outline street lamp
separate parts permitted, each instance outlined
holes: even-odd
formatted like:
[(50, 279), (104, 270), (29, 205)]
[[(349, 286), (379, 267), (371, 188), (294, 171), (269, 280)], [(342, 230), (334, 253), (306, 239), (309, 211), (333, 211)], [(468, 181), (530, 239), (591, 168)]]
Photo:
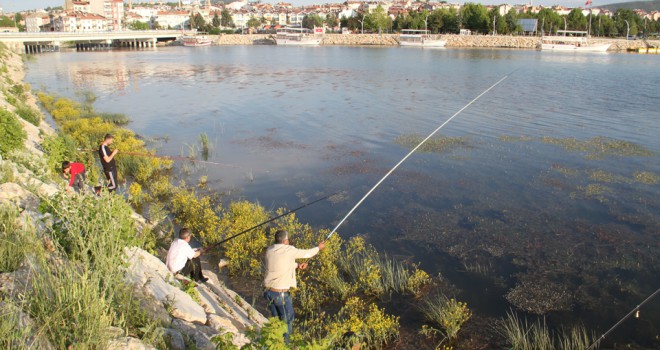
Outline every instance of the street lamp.
[(360, 19), (357, 20), (361, 23), (361, 34), (364, 34), (364, 24), (363, 26), (364, 22), (365, 16), (363, 16), (362, 20), (358, 20)]
[(429, 29), (427, 27), (427, 20), (430, 14), (427, 13), (425, 17), (425, 30)]
[(566, 34), (567, 26), (567, 22), (566, 17), (563, 17), (564, 23), (565, 24), (564, 29), (564, 36), (566, 36), (567, 32)]
[(623, 20), (626, 22), (627, 28), (626, 36), (626, 40), (628, 40), (629, 34), (629, 22), (627, 20)]

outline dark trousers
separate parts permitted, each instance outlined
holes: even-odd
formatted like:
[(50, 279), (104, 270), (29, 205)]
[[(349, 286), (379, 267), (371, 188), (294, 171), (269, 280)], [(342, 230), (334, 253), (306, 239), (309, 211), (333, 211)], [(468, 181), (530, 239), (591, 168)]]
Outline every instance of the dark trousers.
[(112, 169), (108, 170), (104, 169), (104, 173), (108, 182), (107, 189), (110, 193), (111, 192), (115, 191), (117, 187), (117, 174), (116, 169)]
[(183, 269), (179, 272), (180, 274), (190, 278), (195, 281), (199, 281), (203, 278), (202, 271), (201, 262), (199, 258), (200, 257), (196, 257), (191, 260), (187, 260), (187, 261)]
[(281, 320), (287, 322), (288, 332), (283, 335), (288, 344), (292, 332), (292, 325), (294, 318), (294, 310), (293, 310), (291, 294), (288, 292), (275, 292), (268, 290), (263, 294), (268, 303), (268, 307), (273, 317), (277, 317)]
[(84, 193), (85, 189), (86, 179), (86, 172), (83, 171), (82, 173), (75, 174), (73, 181), (73, 185), (72, 186), (75, 191), (79, 193)]

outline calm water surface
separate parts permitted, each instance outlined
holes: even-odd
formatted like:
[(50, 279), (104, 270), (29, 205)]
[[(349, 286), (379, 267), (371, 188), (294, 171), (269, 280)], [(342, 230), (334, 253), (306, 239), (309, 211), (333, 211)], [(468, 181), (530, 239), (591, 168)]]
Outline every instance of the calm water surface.
[[(332, 227), (391, 166), (410, 150), (394, 141), (415, 134), (424, 136), (503, 76), (510, 76), (444, 128), (441, 135), (460, 138), (461, 144), (438, 152), (416, 153), (364, 203), (339, 231), (344, 238), (364, 233), (375, 246), (399, 258), (421, 263), (431, 273), (442, 273), (479, 315), (500, 316), (512, 306), (506, 300), (521, 291), (538, 303), (560, 294), (565, 310), (548, 314), (551, 324), (581, 322), (600, 333), (659, 286), (660, 233), (660, 185), (653, 181), (640, 182), (641, 176), (660, 177), (660, 57), (622, 54), (577, 55), (507, 50), (428, 50), (351, 47), (286, 48), (271, 46), (198, 48), (161, 48), (151, 51), (116, 51), (97, 53), (57, 53), (40, 56), (29, 64), (27, 80), (33, 87), (73, 98), (83, 89), (99, 96), (95, 106), (98, 111), (126, 113), (133, 119), (129, 127), (149, 139), (167, 136), (167, 140), (151, 144), (162, 155), (188, 155), (192, 146), (199, 153), (199, 134), (208, 133), (213, 145), (209, 160), (239, 167), (206, 166), (189, 169), (188, 184), (206, 175), (214, 188), (235, 197), (259, 201), (268, 207), (292, 206), (344, 188), (347, 192), (340, 201), (321, 203), (300, 213), (300, 219), (320, 227)], [(652, 347), (658, 346), (660, 300), (655, 300), (641, 318), (626, 323), (613, 338)], [(632, 143), (646, 154), (616, 155), (598, 153), (600, 148), (578, 151), (570, 147), (573, 139), (583, 143), (599, 136)]]

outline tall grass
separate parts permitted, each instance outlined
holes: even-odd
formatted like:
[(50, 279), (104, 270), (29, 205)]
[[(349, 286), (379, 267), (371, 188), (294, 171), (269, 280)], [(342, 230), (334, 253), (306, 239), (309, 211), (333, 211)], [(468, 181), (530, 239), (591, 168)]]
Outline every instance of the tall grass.
[(449, 298), (442, 294), (431, 294), (426, 297), (418, 308), (424, 315), (426, 319), (440, 326), (445, 337), (451, 340), (456, 338), (463, 324), (471, 318), (471, 313), (466, 304), (453, 298)]
[(544, 320), (539, 320), (531, 323), (526, 319), (520, 319), (514, 312), (509, 312), (499, 328), (500, 332), (502, 333), (514, 350), (564, 350), (587, 349), (591, 343), (595, 340), (595, 336), (591, 334), (581, 325), (575, 326), (569, 329), (561, 329), (557, 334), (550, 331)]
[(140, 311), (131, 286), (124, 282), (124, 246), (142, 246), (144, 241), (136, 230), (129, 205), (120, 197), (105, 193), (100, 199), (92, 196), (71, 196), (61, 195), (45, 201), (44, 210), (54, 215), (56, 224), (50, 228), (50, 233), (55, 240), (57, 252), (66, 256), (65, 262), (55, 263), (59, 259), (43, 255), (32, 269), (31, 291), (22, 294), (30, 314), (53, 345), (59, 348), (66, 348), (72, 344), (74, 348), (87, 349), (104, 348), (109, 340), (108, 327), (119, 327), (127, 334), (137, 335), (152, 342), (158, 339), (156, 322)]
[(0, 272), (12, 272), (19, 268), (28, 253), (32, 251), (32, 246), (35, 239), (34, 230), (27, 222), (22, 225), (19, 222), (19, 213), (17, 208), (12, 205), (4, 203), (0, 205)]
[(15, 113), (23, 119), (36, 126), (39, 126), (40, 123), (42, 118), (39, 112), (31, 108), (24, 105), (19, 105), (16, 109)]
[(204, 160), (208, 160), (210, 149), (210, 143), (208, 135), (205, 133), (201, 133), (199, 136), (200, 143), (201, 147), (201, 151), (202, 157)]
[(100, 117), (102, 121), (111, 123), (118, 126), (122, 126), (127, 125), (131, 121), (127, 114), (119, 113), (100, 113), (99, 112), (98, 117)]

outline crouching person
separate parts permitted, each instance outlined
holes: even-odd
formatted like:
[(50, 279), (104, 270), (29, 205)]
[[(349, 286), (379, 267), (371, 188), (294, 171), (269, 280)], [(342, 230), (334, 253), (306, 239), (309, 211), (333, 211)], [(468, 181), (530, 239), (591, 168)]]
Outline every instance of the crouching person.
[(205, 251), (203, 248), (196, 250), (191, 247), (189, 243), (192, 235), (190, 230), (184, 227), (179, 232), (179, 238), (173, 241), (167, 254), (166, 265), (171, 272), (175, 274), (180, 274), (190, 278), (195, 281), (203, 283), (209, 279), (202, 275), (202, 271), (201, 262), (199, 258)]
[(294, 318), (294, 312), (292, 304), (292, 299), (289, 290), (297, 287), (295, 269), (306, 269), (307, 263), (296, 264), (296, 259), (312, 258), (326, 247), (323, 242), (316, 247), (305, 250), (298, 249), (290, 245), (288, 232), (284, 230), (278, 230), (275, 234), (275, 244), (269, 247), (266, 252), (265, 259), (265, 271), (264, 286), (266, 289), (264, 296), (268, 303), (268, 307), (273, 317), (277, 317), (287, 323), (288, 331), (284, 336), (288, 344), (292, 330), (292, 325)]
[(85, 190), (86, 179), (86, 171), (85, 166), (81, 163), (65, 161), (62, 164), (62, 173), (64, 177), (69, 179), (69, 182), (66, 188), (67, 192), (75, 191), (82, 194)]

